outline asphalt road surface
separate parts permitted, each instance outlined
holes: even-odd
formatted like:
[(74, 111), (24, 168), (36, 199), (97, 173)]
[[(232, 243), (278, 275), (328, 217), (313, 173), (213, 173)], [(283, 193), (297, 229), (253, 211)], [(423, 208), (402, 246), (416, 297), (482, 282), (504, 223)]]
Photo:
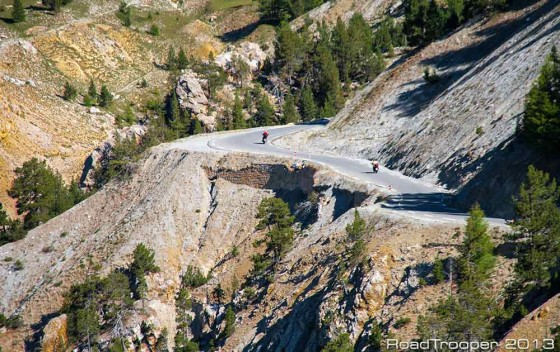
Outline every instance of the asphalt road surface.
[[(464, 222), (467, 214), (445, 205), (452, 196), (450, 192), (438, 186), (403, 175), (396, 171), (390, 170), (381, 166), (378, 173), (373, 173), (370, 161), (331, 155), (311, 153), (281, 148), (274, 145), (274, 139), (293, 133), (304, 130), (325, 128), (323, 124), (303, 124), (266, 128), (269, 133), (267, 144), (262, 143), (262, 133), (264, 129), (253, 129), (238, 133), (210, 136), (208, 146), (214, 149), (274, 155), (292, 158), (298, 162), (307, 160), (323, 164), (345, 175), (361, 181), (370, 183), (382, 189), (391, 196), (382, 206), (389, 212), (406, 212), (407, 216), (420, 219), (447, 222)], [(492, 225), (505, 225), (504, 219), (487, 218)]]

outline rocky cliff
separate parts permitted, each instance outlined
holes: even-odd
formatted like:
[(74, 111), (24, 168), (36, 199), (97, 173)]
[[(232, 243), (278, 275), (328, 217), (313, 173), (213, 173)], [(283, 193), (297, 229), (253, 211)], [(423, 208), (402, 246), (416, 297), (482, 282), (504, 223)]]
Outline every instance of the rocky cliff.
[[(140, 306), (145, 308), (132, 312), (124, 324), (131, 339), (142, 321), (148, 321), (160, 331), (165, 327), (172, 338), (175, 333), (176, 297), (185, 268), (189, 263), (212, 275), (211, 281), (192, 292), (193, 306), (191, 314), (199, 327), (192, 327), (190, 335), (203, 340), (206, 333), (220, 329), (224, 311), (209, 293), (219, 284), (239, 299), (235, 334), (227, 340), (225, 350), (315, 350), (342, 331), (349, 331), (354, 339), (367, 339), (367, 327), (374, 318), (389, 325), (398, 317), (405, 315), (413, 316), (427, 308), (428, 303), (446, 291), (445, 287), (422, 286), (420, 278), (428, 276), (431, 263), (436, 255), (451, 255), (459, 239), (453, 226), (403, 221), (398, 214), (384, 215), (375, 202), (378, 196), (374, 189), (338, 175), (318, 165), (312, 165), (302, 170), (292, 170), (284, 160), (234, 154), (192, 152), (196, 137), (186, 144), (180, 141), (155, 147), (146, 154), (129, 177), (112, 183), (74, 208), (31, 231), (25, 239), (0, 247), (0, 303), (6, 313), (21, 313), (25, 327), (9, 334), (0, 334), (0, 345), (15, 351), (22, 349), (24, 339), (36, 332), (41, 337), (42, 326), (60, 309), (63, 296), (70, 286), (93, 274), (103, 275), (116, 268), (128, 265), (135, 245), (142, 242), (155, 250), (157, 265), (162, 269), (148, 278), (148, 295)], [(263, 235), (255, 229), (257, 207), (261, 200), (274, 195), (281, 197), (291, 204), (303, 228), (296, 238), (294, 246), (281, 263), (274, 282), (255, 293), (262, 299), (244, 300), (243, 289), (231, 289), (233, 280), (241, 281), (251, 268), (250, 258), (255, 252), (252, 243)], [(368, 223), (367, 264), (362, 271), (346, 267), (341, 260), (345, 255), (345, 227), (351, 220), (356, 206)], [(48, 342), (64, 338), (59, 334), (64, 328), (61, 318), (46, 329)], [(411, 324), (398, 330), (404, 336), (412, 336), (415, 327)], [(230, 253), (235, 245), (241, 254), (233, 258)], [(17, 259), (24, 263), (20, 271), (13, 265)], [(308, 195), (316, 193), (316, 200), (310, 204)], [(209, 312), (215, 317), (209, 320)]]

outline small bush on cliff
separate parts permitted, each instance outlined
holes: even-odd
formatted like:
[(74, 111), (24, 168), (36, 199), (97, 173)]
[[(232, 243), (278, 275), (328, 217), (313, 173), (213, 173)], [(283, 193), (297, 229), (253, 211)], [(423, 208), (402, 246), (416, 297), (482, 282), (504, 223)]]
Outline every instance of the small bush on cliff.
[(148, 33), (154, 36), (159, 36), (160, 34), (160, 29), (156, 24), (152, 24), (152, 25), (148, 31)]

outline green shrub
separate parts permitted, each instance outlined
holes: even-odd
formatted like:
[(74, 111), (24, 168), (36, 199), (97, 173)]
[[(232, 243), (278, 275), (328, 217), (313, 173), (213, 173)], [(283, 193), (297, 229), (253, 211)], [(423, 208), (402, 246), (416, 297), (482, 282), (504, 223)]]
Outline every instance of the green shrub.
[(329, 342), (322, 350), (322, 352), (354, 352), (353, 344), (348, 333), (342, 333), (337, 337)]
[(393, 326), (395, 329), (399, 329), (407, 325), (411, 322), (411, 319), (408, 317), (400, 317), (393, 325)]
[(156, 24), (152, 24), (149, 30), (148, 31), (149, 34), (155, 36), (159, 36), (160, 34), (160, 29)]

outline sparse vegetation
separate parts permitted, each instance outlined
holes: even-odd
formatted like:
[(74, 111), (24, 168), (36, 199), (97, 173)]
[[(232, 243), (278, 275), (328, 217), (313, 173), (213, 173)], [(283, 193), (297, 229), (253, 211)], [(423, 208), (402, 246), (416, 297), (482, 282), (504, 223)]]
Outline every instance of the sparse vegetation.
[(353, 343), (350, 339), (350, 335), (347, 333), (342, 333), (337, 337), (329, 342), (322, 350), (322, 352), (350, 352), (354, 351)]
[(407, 317), (399, 317), (401, 318), (397, 319), (393, 325), (394, 328), (398, 330), (407, 325), (411, 322), (411, 318)]

